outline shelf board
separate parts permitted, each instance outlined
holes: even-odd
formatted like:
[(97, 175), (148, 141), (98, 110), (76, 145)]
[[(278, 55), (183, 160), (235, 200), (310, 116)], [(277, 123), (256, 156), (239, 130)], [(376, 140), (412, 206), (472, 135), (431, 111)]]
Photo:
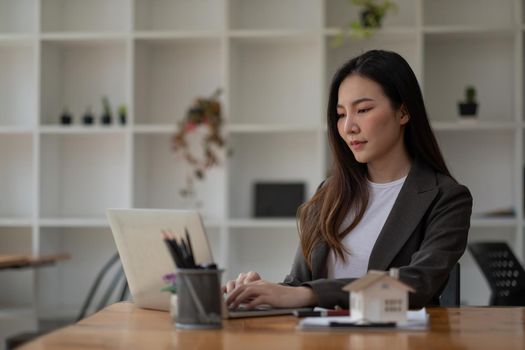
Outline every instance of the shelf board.
[(31, 306), (18, 306), (4, 305), (0, 305), (0, 319), (27, 318), (31, 318), (36, 317), (36, 309)]
[(480, 228), (485, 227), (515, 227), (517, 224), (517, 219), (514, 217), (491, 217), (483, 218), (479, 217), (475, 217), (471, 219), (471, 227), (476, 227)]
[(231, 228), (297, 228), (296, 219), (288, 218), (284, 219), (230, 219), (228, 222), (228, 226)]
[(306, 39), (317, 39), (320, 35), (320, 31), (310, 30), (232, 30), (227, 32), (227, 36), (232, 39), (268, 39), (278, 41), (282, 39), (295, 39), (299, 38)]
[[(379, 29), (373, 35), (411, 35), (415, 33), (418, 28), (412, 27), (403, 27), (387, 27)], [(347, 30), (341, 27), (331, 27), (323, 30), (324, 36), (334, 36), (340, 34), (342, 29), (345, 33), (345, 36), (349, 36)]]
[(233, 134), (238, 133), (277, 133), (282, 132), (286, 133), (291, 132), (314, 132), (322, 130), (323, 128), (321, 124), (317, 125), (313, 124), (307, 125), (309, 124), (253, 124), (233, 123), (226, 125), (226, 131)]
[(105, 228), (109, 227), (107, 219), (103, 218), (41, 218), (38, 222), (41, 227), (86, 227)]
[(29, 126), (0, 126), (0, 134), (32, 134), (33, 132), (33, 128)]
[(22, 33), (15, 33), (11, 34), (11, 33), (7, 34), (3, 33), (5, 34), (0, 34), (0, 47), (5, 46), (29, 46), (32, 44), (36, 37), (30, 34)]
[(219, 39), (223, 36), (219, 33), (211, 31), (139, 31), (133, 33), (133, 38), (143, 40), (167, 40), (174, 39), (172, 40), (183, 39)]
[(177, 129), (177, 126), (173, 124), (140, 124), (138, 125), (134, 125), (132, 129), (134, 133), (143, 134), (170, 134), (174, 133)]
[(122, 134), (129, 130), (129, 127), (125, 126), (115, 125), (104, 126), (100, 125), (87, 126), (75, 125), (68, 126), (52, 125), (46, 125), (39, 128), (41, 134)]
[(31, 227), (33, 222), (31, 218), (18, 218), (4, 217), (0, 217), (0, 227)]
[(437, 131), (457, 131), (480, 130), (507, 130), (511, 131), (521, 127), (522, 123), (511, 121), (500, 122), (492, 121), (482, 121), (475, 120), (471, 121), (465, 121), (435, 122), (431, 122), (432, 128)]
[(44, 41), (50, 42), (77, 43), (104, 43), (123, 42), (130, 37), (129, 34), (123, 33), (115, 33), (93, 32), (49, 32), (40, 34), (40, 39)]
[(513, 35), (515, 31), (513, 27), (495, 27), (473, 26), (465, 26), (458, 25), (454, 26), (427, 26), (423, 27), (423, 33), (431, 35), (442, 35), (448, 37), (468, 35), (483, 35), (484, 37), (489, 36), (504, 36)]

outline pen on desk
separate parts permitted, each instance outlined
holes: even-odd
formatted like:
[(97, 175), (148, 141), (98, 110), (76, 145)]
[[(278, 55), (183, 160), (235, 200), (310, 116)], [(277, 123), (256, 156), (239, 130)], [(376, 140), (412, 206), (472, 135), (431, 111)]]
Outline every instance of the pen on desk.
[(294, 310), (293, 312), (296, 317), (318, 317), (339, 316), (349, 316), (349, 310), (347, 309), (338, 309), (336, 310)]

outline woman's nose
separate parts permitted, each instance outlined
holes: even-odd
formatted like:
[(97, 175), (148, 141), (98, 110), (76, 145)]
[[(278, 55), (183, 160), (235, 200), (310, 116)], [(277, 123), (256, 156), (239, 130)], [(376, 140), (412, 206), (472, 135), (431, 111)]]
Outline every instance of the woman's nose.
[(355, 123), (354, 118), (347, 116), (345, 122), (345, 132), (348, 133), (354, 134), (359, 132), (359, 128), (357, 124)]

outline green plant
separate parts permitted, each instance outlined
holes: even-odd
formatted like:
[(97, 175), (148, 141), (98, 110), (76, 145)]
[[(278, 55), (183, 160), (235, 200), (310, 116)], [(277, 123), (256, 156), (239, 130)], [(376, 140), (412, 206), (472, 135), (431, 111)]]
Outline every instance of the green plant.
[(341, 45), (344, 41), (346, 36), (362, 39), (371, 37), (377, 29), (381, 27), (382, 21), (389, 11), (397, 12), (398, 6), (393, 0), (348, 0), (349, 3), (354, 5), (360, 7), (360, 21), (351, 21), (340, 29), (338, 34), (332, 39), (332, 46), (337, 47)]
[(103, 115), (111, 117), (112, 113), (111, 110), (111, 106), (109, 100), (107, 96), (103, 96), (102, 100), (103, 110)]
[(119, 106), (118, 110), (118, 114), (122, 116), (123, 115), (127, 115), (127, 109), (126, 105), (123, 104)]
[(471, 103), (475, 104), (476, 102), (476, 90), (474, 86), (473, 86), (470, 85), (465, 88), (465, 98), (466, 98), (465, 102), (467, 103)]

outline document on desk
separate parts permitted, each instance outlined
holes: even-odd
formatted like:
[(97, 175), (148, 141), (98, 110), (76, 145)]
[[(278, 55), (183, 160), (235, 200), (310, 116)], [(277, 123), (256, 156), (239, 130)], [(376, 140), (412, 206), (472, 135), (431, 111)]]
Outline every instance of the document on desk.
[(427, 329), (428, 325), (428, 315), (425, 308), (415, 311), (407, 311), (407, 321), (402, 323), (380, 325), (376, 324), (372, 325), (364, 325), (352, 322), (349, 316), (327, 317), (307, 317), (300, 321), (298, 325), (298, 329), (303, 330), (386, 330), (398, 330), (423, 331)]

